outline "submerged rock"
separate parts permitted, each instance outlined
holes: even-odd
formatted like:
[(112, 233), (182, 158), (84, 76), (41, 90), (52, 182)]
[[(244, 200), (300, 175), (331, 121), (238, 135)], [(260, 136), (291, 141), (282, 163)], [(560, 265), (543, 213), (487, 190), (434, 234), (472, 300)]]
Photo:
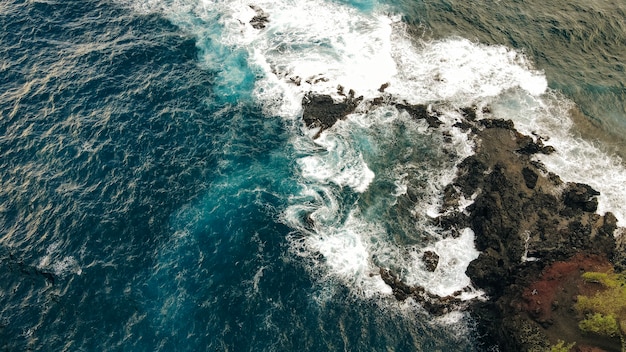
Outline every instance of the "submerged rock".
[(418, 286), (411, 286), (403, 282), (393, 271), (384, 268), (380, 268), (379, 272), (384, 282), (392, 288), (392, 292), (395, 298), (401, 301), (411, 298), (422, 306), (425, 310), (434, 315), (442, 315), (458, 309), (467, 303), (458, 297), (463, 292), (456, 292), (454, 295), (442, 297), (427, 292), (424, 287)]

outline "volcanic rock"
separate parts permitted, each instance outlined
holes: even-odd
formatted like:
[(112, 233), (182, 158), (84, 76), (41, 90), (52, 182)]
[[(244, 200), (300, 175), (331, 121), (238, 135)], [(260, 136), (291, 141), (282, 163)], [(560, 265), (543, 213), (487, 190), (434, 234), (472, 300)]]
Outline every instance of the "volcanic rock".
[(425, 251), (422, 256), (422, 261), (424, 262), (427, 271), (434, 272), (437, 267), (439, 260), (439, 255), (436, 253), (432, 251)]
[(588, 185), (579, 183), (568, 183), (566, 189), (563, 193), (563, 199), (565, 204), (570, 207), (580, 209), (587, 212), (595, 212), (598, 205), (597, 195), (601, 194)]
[(526, 185), (528, 188), (533, 189), (535, 188), (538, 178), (538, 174), (534, 171), (528, 167), (524, 167), (522, 170), (522, 174)]
[(302, 104), (303, 108), (303, 118), (306, 126), (312, 129), (319, 128), (316, 138), (325, 130), (331, 127), (340, 119), (344, 119), (348, 114), (352, 113), (364, 97), (354, 98), (354, 91), (350, 91), (350, 95), (342, 101), (335, 102), (331, 96), (309, 93), (304, 96)]
[(434, 128), (438, 127), (443, 123), (437, 118), (436, 113), (429, 112), (427, 106), (422, 104), (413, 105), (407, 104), (402, 104), (398, 103), (394, 105), (399, 109), (404, 110), (413, 118), (417, 120), (421, 119), (426, 120), (429, 126)]
[(255, 29), (263, 29), (265, 28), (267, 23), (269, 23), (269, 15), (266, 13), (259, 7), (255, 5), (250, 5), (248, 6), (254, 10), (256, 14), (250, 21), (251, 26)]
[[(460, 109), (462, 118), (453, 125), (468, 133), (475, 143), (475, 154), (458, 163), (456, 179), (443, 189), (441, 215), (433, 221), (436, 225), (453, 232), (470, 226), (475, 235), (475, 245), (480, 254), (465, 270), (474, 287), (483, 290), (489, 299), (473, 301), (470, 308), (482, 346), (485, 350), (520, 351), (543, 351), (556, 344), (559, 336), (566, 336), (571, 341), (581, 341), (580, 346), (605, 347), (612, 344), (584, 337), (576, 330), (577, 323), (570, 315), (573, 303), (554, 291), (545, 291), (544, 287), (571, 287), (566, 281), (575, 279), (580, 271), (594, 267), (586, 264), (585, 258), (626, 269), (626, 236), (613, 237), (617, 233), (626, 233), (624, 229), (617, 227), (617, 220), (613, 214), (596, 215), (599, 193), (590, 186), (580, 183), (563, 183), (558, 175), (549, 172), (542, 163), (533, 158), (537, 153), (549, 154), (555, 151), (553, 147), (544, 145), (544, 138), (520, 134), (511, 120), (479, 118), (474, 107)], [(310, 94), (305, 95), (303, 117), (307, 126), (322, 131), (354, 111), (362, 98), (355, 99), (352, 92), (345, 100), (336, 102), (330, 96)], [(394, 297), (401, 301), (412, 298), (432, 314), (443, 314), (468, 304), (457, 296), (441, 297), (429, 293), (423, 287), (408, 285), (390, 269), (380, 267), (380, 277), (391, 287)], [(374, 107), (386, 101), (416, 119), (424, 119), (432, 129), (441, 125), (437, 112), (427, 106), (392, 102), (382, 97), (368, 106)], [(427, 270), (435, 271), (439, 262), (435, 252), (425, 252), (422, 257)], [(554, 263), (565, 263), (555, 269), (563, 275), (552, 275), (549, 284), (538, 283)], [(471, 205), (461, 210), (457, 209), (462, 197), (475, 200)], [(533, 299), (545, 292), (547, 301)], [(557, 268), (579, 268), (572, 271)], [(490, 110), (483, 110), (481, 115), (488, 114)]]
[[(511, 121), (486, 119), (474, 121), (474, 115), (465, 110), (464, 115), (470, 117), (460, 123), (469, 127), (477, 143), (476, 153), (459, 164), (456, 180), (445, 189), (443, 202), (446, 213), (436, 221), (448, 228), (459, 228), (468, 224), (475, 234), (475, 246), (481, 252), (477, 259), (471, 262), (466, 271), (474, 285), (486, 292), (490, 301), (473, 303), (471, 310), (478, 324), (478, 333), (485, 348), (515, 351), (544, 350), (556, 342), (553, 335), (544, 332), (558, 316), (545, 317), (544, 312), (550, 308), (561, 313), (563, 304), (560, 299), (542, 303), (541, 311), (533, 312), (519, 308), (526, 288), (541, 275), (544, 268), (557, 261), (567, 261), (578, 255), (593, 255), (606, 257), (610, 261), (616, 254), (616, 244), (613, 235), (618, 225), (613, 214), (608, 213), (603, 216), (596, 214), (598, 192), (586, 184), (568, 183), (564, 187), (558, 176), (545, 172), (545, 167), (531, 158), (532, 154), (553, 152), (553, 148), (516, 131)], [(455, 203), (455, 190), (460, 190), (466, 197), (476, 194), (475, 202), (464, 210), (470, 214), (456, 217), (450, 213)]]
[(384, 282), (392, 288), (392, 293), (397, 300), (402, 301), (411, 298), (422, 306), (425, 310), (434, 315), (442, 315), (459, 308), (460, 307), (465, 305), (464, 301), (457, 297), (462, 292), (456, 292), (455, 295), (441, 297), (428, 292), (422, 286), (411, 286), (405, 283), (391, 270), (384, 268), (380, 268), (379, 273)]

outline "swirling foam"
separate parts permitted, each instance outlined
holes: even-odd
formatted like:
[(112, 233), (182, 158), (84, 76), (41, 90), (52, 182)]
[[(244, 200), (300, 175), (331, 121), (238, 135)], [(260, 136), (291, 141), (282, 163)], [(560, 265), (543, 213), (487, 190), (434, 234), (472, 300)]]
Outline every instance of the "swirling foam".
[[(472, 146), (465, 135), (452, 127), (459, 107), (493, 105), (493, 116), (513, 120), (523, 133), (537, 132), (551, 137), (549, 143), (557, 147), (557, 154), (539, 157), (551, 170), (566, 179), (589, 183), (601, 191), (599, 211), (613, 210), (622, 224), (626, 215), (620, 209), (626, 198), (623, 188), (625, 172), (620, 160), (607, 156), (591, 144), (575, 137), (568, 125), (567, 112), (558, 104), (570, 104), (548, 90), (546, 75), (534, 69), (521, 53), (503, 46), (488, 46), (457, 38), (418, 43), (408, 36), (399, 18), (385, 14), (385, 9), (373, 5), (367, 12), (334, 2), (282, 2), (258, 1), (254, 4), (270, 16), (267, 26), (261, 30), (253, 28), (250, 21), (257, 12), (245, 1), (215, 2), (171, 2), (151, 1), (135, 3), (139, 8), (166, 12), (177, 23), (197, 35), (203, 63), (220, 70), (225, 87), (250, 88), (248, 94), (264, 107), (266, 113), (293, 121), (293, 143), (302, 185), (302, 193), (292, 196), (284, 221), (305, 236), (292, 242), (296, 252), (320, 253), (326, 259), (321, 263), (330, 274), (366, 296), (391, 293), (375, 273), (376, 265), (403, 268), (402, 277), (412, 283), (426, 285), (431, 292), (444, 295), (470, 284), (464, 273), (466, 265), (476, 254), (472, 246), (472, 235), (467, 228), (455, 242), (439, 229), (426, 225), (428, 218), (437, 215), (443, 187), (454, 177), (456, 163), (472, 153)], [(311, 91), (341, 98), (337, 87), (352, 89), (367, 100), (381, 95), (379, 88), (387, 82), (389, 87), (384, 91), (398, 101), (442, 104), (444, 126), (454, 138), (447, 162), (433, 163), (431, 159), (443, 158), (443, 150), (426, 127), (418, 125), (412, 135), (434, 151), (432, 155), (412, 155), (418, 162), (402, 159), (403, 153), (384, 150), (392, 145), (380, 142), (389, 137), (384, 130), (407, 119), (406, 114), (391, 107), (368, 110), (362, 105), (355, 113), (325, 132), (314, 142), (300, 128), (301, 101), (304, 93)], [(418, 202), (406, 218), (396, 219), (406, 233), (396, 234), (387, 229), (395, 223), (381, 215), (409, 193), (417, 183)], [(433, 274), (428, 274), (415, 258), (426, 248), (434, 248), (442, 257), (442, 266)], [(240, 65), (249, 65), (255, 76), (253, 85), (245, 85), (246, 73), (242, 73)], [(385, 168), (376, 164), (379, 156), (400, 157)], [(381, 192), (386, 182), (394, 186), (387, 193)], [(386, 146), (376, 152), (376, 144)]]

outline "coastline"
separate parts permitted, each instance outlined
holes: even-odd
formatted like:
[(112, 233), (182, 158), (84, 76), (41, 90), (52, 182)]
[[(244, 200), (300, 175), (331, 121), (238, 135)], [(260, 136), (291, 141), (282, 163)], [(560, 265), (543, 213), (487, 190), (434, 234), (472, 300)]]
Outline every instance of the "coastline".
[(602, 348), (595, 350), (620, 351), (619, 340), (585, 334), (578, 330), (578, 322), (582, 318), (574, 309), (577, 297), (584, 292), (582, 273), (589, 271), (612, 271), (615, 265), (623, 262), (623, 255), (617, 250), (614, 232), (617, 228), (617, 220), (613, 214), (596, 215), (598, 192), (584, 184), (563, 182), (558, 175), (548, 172), (542, 164), (533, 160), (532, 154), (558, 152), (548, 146), (544, 146), (541, 139), (523, 135), (516, 131), (511, 121), (485, 119), (477, 121), (466, 119), (477, 143), (476, 154), (460, 163), (458, 176), (447, 195), (446, 203), (453, 205), (460, 192), (467, 197), (477, 193), (474, 203), (468, 207), (468, 215), (457, 214), (440, 219), (447, 227), (467, 223), (476, 234), (476, 247), (482, 254), (468, 266), (467, 273), (474, 284), (488, 293), (489, 301), (473, 303), (469, 310), (477, 322), (478, 333), (485, 348), (497, 347), (501, 349), (515, 351), (546, 351), (563, 339), (579, 348)]
[[(476, 288), (485, 291), (488, 300), (463, 301), (459, 298), (462, 291), (446, 297), (435, 297), (422, 287), (408, 285), (387, 268), (380, 268), (380, 274), (386, 284), (391, 287), (395, 298), (401, 301), (411, 298), (433, 315), (442, 315), (452, 310), (467, 309), (476, 323), (476, 333), (483, 348), (516, 351), (545, 351), (562, 341), (575, 344), (577, 350), (620, 351), (620, 340), (585, 334), (578, 330), (578, 323), (581, 318), (574, 308), (578, 294), (595, 292), (599, 289), (582, 281), (581, 273), (588, 271), (608, 271), (623, 267), (626, 256), (618, 249), (615, 234), (617, 219), (612, 213), (596, 214), (599, 192), (584, 183), (565, 182), (532, 157), (538, 153), (551, 154), (559, 151), (544, 143), (541, 137), (524, 135), (517, 131), (512, 120), (492, 119), (488, 107), (482, 111), (483, 118), (478, 120), (475, 106), (461, 109), (462, 120), (453, 125), (467, 133), (476, 145), (475, 154), (466, 158), (459, 164), (456, 179), (444, 189), (441, 215), (433, 220), (443, 229), (456, 231), (468, 227), (475, 233), (475, 245), (480, 254), (467, 268), (466, 273)], [(322, 131), (354, 111), (354, 103), (362, 101), (351, 94), (342, 102), (335, 102), (329, 97), (306, 97), (303, 103), (306, 127), (316, 130), (316, 139)], [(387, 100), (389, 104), (406, 111), (416, 120), (425, 119), (431, 129), (438, 129), (437, 111), (418, 105), (412, 106)], [(436, 252), (422, 259), (430, 267), (437, 267)], [(473, 204), (460, 210), (459, 204), (462, 199), (473, 199)], [(373, 108), (384, 100), (378, 99), (367, 103)]]

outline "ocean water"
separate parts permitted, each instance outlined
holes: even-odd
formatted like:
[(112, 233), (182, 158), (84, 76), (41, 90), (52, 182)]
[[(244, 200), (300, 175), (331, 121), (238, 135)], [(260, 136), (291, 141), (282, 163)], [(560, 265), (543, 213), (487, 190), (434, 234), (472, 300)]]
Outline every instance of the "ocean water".
[[(428, 221), (438, 215), (443, 187), (454, 178), (457, 163), (473, 153), (474, 144), (454, 124), (465, 106), (489, 107), (495, 117), (512, 119), (520, 131), (540, 135), (559, 152), (537, 158), (567, 181), (586, 182), (602, 192), (598, 212), (613, 211), (624, 226), (626, 131), (626, 5), (619, 1), (571, 1), (564, 3), (502, 0), (462, 1), (272, 1), (134, 0), (32, 1), (0, 0), (0, 349), (4, 351), (336, 351), (473, 351), (487, 348), (477, 344), (471, 318), (461, 310), (434, 318), (413, 301), (397, 302), (379, 275), (379, 267), (392, 268), (405, 281), (442, 296), (464, 289), (462, 299), (485, 298), (463, 273), (469, 262), (478, 256), (470, 228), (450, 234)], [(301, 100), (308, 91), (340, 98), (339, 86), (366, 99), (353, 113), (316, 138), (301, 120)], [(389, 104), (373, 106), (366, 101), (382, 96), (382, 84), (388, 84), (383, 99), (436, 106), (444, 124), (436, 131)], [(428, 272), (419, 258), (429, 249), (441, 256), (436, 272)], [(254, 28), (249, 22), (260, 14), (269, 18), (264, 28)]]

